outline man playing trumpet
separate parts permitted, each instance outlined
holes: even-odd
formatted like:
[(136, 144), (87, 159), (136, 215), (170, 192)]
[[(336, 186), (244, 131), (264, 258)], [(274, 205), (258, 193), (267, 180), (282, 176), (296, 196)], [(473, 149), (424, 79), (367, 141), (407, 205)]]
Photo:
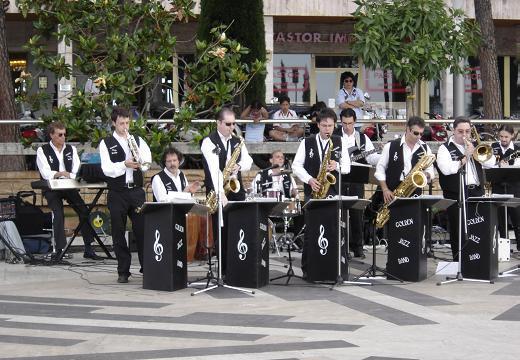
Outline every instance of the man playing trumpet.
[[(484, 195), (484, 177), (482, 167), (482, 163), (474, 160), (475, 147), (470, 140), (471, 136), (472, 128), (469, 118), (463, 117), (458, 117), (454, 120), (453, 127), (453, 134), (448, 141), (439, 147), (437, 155), (437, 164), (439, 176), (439, 182), (443, 192), (443, 197), (459, 201), (460, 184), (459, 183), (459, 170), (464, 166), (466, 174), (465, 177), (466, 197), (475, 197)], [(451, 248), (454, 261), (458, 261), (458, 233), (459, 215), (457, 202), (447, 209), (448, 213), (450, 238)], [(495, 158), (490, 155), (489, 159), (483, 163), (487, 166), (492, 167), (495, 162)]]
[[(143, 168), (148, 167), (152, 160), (150, 148), (142, 138), (129, 136), (130, 112), (126, 109), (117, 107), (112, 110), (111, 117), (114, 129), (113, 134), (100, 142), (99, 149), (102, 169), (107, 178), (108, 189), (107, 202), (111, 218), (113, 246), (118, 262), (118, 283), (127, 283), (130, 275), (131, 254), (125, 238), (127, 217), (131, 218), (133, 234), (136, 240), (140, 265), (142, 270), (144, 230), (144, 217), (138, 211), (145, 201), (145, 193), (143, 187)], [(135, 159), (137, 154), (140, 159)]]

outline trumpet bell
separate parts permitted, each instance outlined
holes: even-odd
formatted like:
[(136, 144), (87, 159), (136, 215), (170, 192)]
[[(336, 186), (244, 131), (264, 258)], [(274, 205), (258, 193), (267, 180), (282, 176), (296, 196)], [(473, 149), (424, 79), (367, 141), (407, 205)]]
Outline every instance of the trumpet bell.
[(473, 158), (477, 161), (482, 163), (488, 161), (493, 155), (493, 151), (491, 146), (487, 144), (481, 144), (476, 147), (474, 152), (473, 154)]

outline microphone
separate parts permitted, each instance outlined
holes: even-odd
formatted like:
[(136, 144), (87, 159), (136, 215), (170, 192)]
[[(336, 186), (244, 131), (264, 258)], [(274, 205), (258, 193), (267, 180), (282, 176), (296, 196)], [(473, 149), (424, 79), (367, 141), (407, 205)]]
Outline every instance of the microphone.
[(272, 165), (264, 169), (263, 170), (263, 171), (267, 171), (268, 170), (280, 168), (280, 165), (276, 164)]

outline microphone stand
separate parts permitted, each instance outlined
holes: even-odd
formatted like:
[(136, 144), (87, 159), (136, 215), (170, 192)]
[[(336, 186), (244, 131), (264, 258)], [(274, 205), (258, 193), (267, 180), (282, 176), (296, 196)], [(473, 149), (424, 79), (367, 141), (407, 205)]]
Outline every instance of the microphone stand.
[(462, 237), (464, 237), (464, 244), (466, 244), (468, 240), (466, 202), (466, 193), (467, 189), (466, 180), (466, 174), (469, 161), (473, 161), (471, 157), (466, 163), (466, 164), (459, 169), (459, 191), (458, 208), (459, 212), (458, 243), (458, 270), (455, 278), (446, 277), (446, 281), (438, 282), (437, 285), (441, 285), (459, 281), (482, 282), (493, 283), (492, 281), (479, 279), (464, 278), (462, 274)]
[(349, 223), (350, 219), (349, 218), (350, 211), (348, 208), (346, 211), (345, 229), (346, 233), (346, 253), (345, 255), (347, 280), (344, 280), (342, 274), (341, 270), (342, 242), (343, 239), (342, 234), (342, 178), (341, 165), (342, 153), (340, 152), (337, 164), (338, 164), (338, 184), (339, 190), (338, 192), (339, 196), (338, 205), (338, 213), (337, 217), (338, 221), (338, 250), (337, 269), (337, 273), (336, 282), (331, 286), (330, 290), (333, 290), (335, 286), (351, 284), (349, 285), (372, 285), (372, 283), (355, 281), (349, 281), (350, 274), (349, 267), (350, 260), (348, 259), (349, 255), (350, 227)]
[[(210, 291), (217, 288), (226, 288), (239, 291), (245, 293), (254, 294), (254, 291), (228, 285), (224, 283), (222, 271), (222, 226), (223, 210), (221, 198), (221, 193), (220, 189), (224, 187), (220, 183), (220, 176), (217, 176), (217, 183), (216, 196), (218, 207), (217, 213), (218, 219), (218, 257), (217, 261), (218, 271), (216, 281), (214, 285), (205, 288), (191, 293), (191, 296), (197, 295), (206, 292)], [(219, 156), (220, 152), (219, 148), (217, 146), (216, 151), (217, 156)], [(209, 279), (208, 282), (209, 285)]]

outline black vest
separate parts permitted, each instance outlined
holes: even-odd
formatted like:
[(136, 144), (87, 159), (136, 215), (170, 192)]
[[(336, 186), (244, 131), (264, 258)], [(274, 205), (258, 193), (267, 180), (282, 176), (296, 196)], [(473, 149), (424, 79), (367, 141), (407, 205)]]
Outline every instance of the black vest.
[[(439, 183), (443, 191), (446, 192), (459, 193), (459, 174), (457, 173), (449, 175), (444, 175), (439, 169), (437, 163), (436, 165), (439, 176)], [(457, 161), (461, 159), (464, 155), (457, 147), (453, 142), (449, 143), (449, 141), (440, 146), (445, 146), (449, 152), (451, 157), (451, 161)], [(483, 173), (482, 166), (480, 162), (474, 161), (475, 166), (478, 178), (481, 186), (485, 185), (484, 184), (484, 177)]]
[[(319, 145), (315, 135), (305, 138), (305, 158), (303, 166), (310, 176), (315, 178), (318, 176), (321, 165), (320, 153), (318, 149)], [(339, 161), (342, 149), (342, 144), (341, 137), (333, 134), (331, 138), (333, 145), (333, 149), (331, 155), (331, 160)], [(327, 196), (332, 195), (338, 195), (338, 180), (335, 185), (330, 187)], [(304, 184), (304, 193), (307, 198), (312, 194), (312, 189), (308, 184)], [(330, 173), (337, 178), (338, 174), (337, 170)]]
[[(267, 190), (271, 188), (272, 188), (272, 184), (273, 178), (271, 175), (268, 175), (269, 170), (264, 170), (260, 172), (260, 184), (261, 194), (264, 195)], [(291, 179), (290, 175), (286, 174), (280, 176), (282, 176), (282, 183), (284, 195), (286, 198), (290, 198), (291, 192), (290, 194), (291, 184)]]
[[(104, 139), (109, 154), (110, 160), (114, 163), (121, 162), (126, 160), (126, 155), (124, 150), (116, 139), (113, 135), (112, 135)], [(126, 186), (126, 174), (124, 174), (115, 178), (110, 177), (106, 177), (106, 181), (108, 186), (108, 189), (113, 190), (123, 190)], [(137, 187), (143, 187), (143, 175), (141, 169), (136, 169), (138, 170), (134, 170), (133, 177), (134, 185)], [(137, 135), (135, 138), (138, 147), (140, 144), (140, 139)]]
[[(507, 183), (507, 188), (505, 183), (492, 183), (492, 193), (506, 193), (514, 194), (518, 194), (520, 187), (520, 178), (519, 181)], [(493, 150), (493, 155), (497, 157), (499, 162), (512, 154), (517, 151), (520, 151), (520, 147), (514, 144), (514, 149), (508, 148), (505, 153), (503, 153), (499, 142), (496, 142), (491, 145)], [(508, 161), (508, 165), (514, 165), (516, 159), (512, 159)]]
[[(365, 146), (366, 148), (366, 139), (365, 135), (361, 133), (357, 130), (354, 131), (357, 132), (359, 136), (359, 143), (358, 145), (357, 140), (355, 145), (356, 147), (357, 148), (350, 152), (350, 148), (349, 151), (349, 156), (355, 156), (360, 154), (365, 151), (366, 151)], [(341, 126), (335, 128), (333, 134), (342, 137), (343, 135), (343, 130)], [(366, 158), (363, 158), (358, 160), (355, 162), (366, 164), (368, 164)]]
[[(520, 147), (515, 144), (514, 145), (514, 149), (512, 149), (508, 148), (505, 153), (502, 153), (502, 150), (499, 142), (496, 142), (491, 145), (493, 150), (493, 155), (498, 158), (498, 161), (500, 161), (517, 151), (520, 151)], [(515, 159), (511, 159), (508, 163), (510, 165), (514, 165)]]
[[(220, 171), (223, 171), (226, 165), (227, 159), (226, 144), (223, 144), (217, 131), (216, 130), (211, 132), (208, 136), (210, 140), (215, 146), (214, 152), (218, 155), (219, 159), (219, 167)], [(204, 183), (207, 195), (211, 190), (215, 190), (213, 184), (207, 161), (204, 156), (202, 158), (203, 162), (203, 166), (205, 177)], [(233, 201), (245, 199), (245, 191), (242, 180), (241, 172), (239, 170), (237, 177), (240, 184), (240, 190), (236, 194), (231, 192), (227, 196), (229, 200), (233, 200)], [(230, 154), (232, 154), (233, 150), (239, 145), (240, 141), (238, 137), (232, 135), (230, 142)], [(241, 154), (237, 158), (237, 164), (241, 158)]]
[[(182, 172), (179, 173), (181, 184), (181, 188), (180, 190), (176, 188), (175, 184), (172, 179), (168, 176), (164, 170), (163, 170), (158, 173), (152, 177), (152, 181), (155, 176), (159, 176), (165, 188), (167, 193), (172, 192), (178, 192), (176, 191), (182, 192), (186, 187), (186, 179), (184, 173)], [(153, 199), (155, 203), (157, 201), (154, 194)]]
[[(56, 155), (55, 151), (53, 149), (50, 144), (46, 144), (42, 146), (43, 152), (48, 163), (51, 169), (52, 170), (58, 172), (59, 170), (59, 160)], [(67, 144), (63, 151), (63, 160), (66, 171), (70, 173), (72, 171), (73, 161), (73, 149), (71, 145)]]
[[(400, 178), (402, 173), (404, 169), (404, 164), (403, 149), (401, 145), (401, 138), (390, 141), (388, 165), (386, 171), (386, 183), (388, 187), (393, 192), (401, 182)], [(423, 147), (419, 147), (412, 155), (411, 162), (412, 169), (417, 163), (420, 158), (424, 153)], [(407, 146), (404, 143), (403, 146)], [(405, 176), (408, 174), (404, 174)]]

